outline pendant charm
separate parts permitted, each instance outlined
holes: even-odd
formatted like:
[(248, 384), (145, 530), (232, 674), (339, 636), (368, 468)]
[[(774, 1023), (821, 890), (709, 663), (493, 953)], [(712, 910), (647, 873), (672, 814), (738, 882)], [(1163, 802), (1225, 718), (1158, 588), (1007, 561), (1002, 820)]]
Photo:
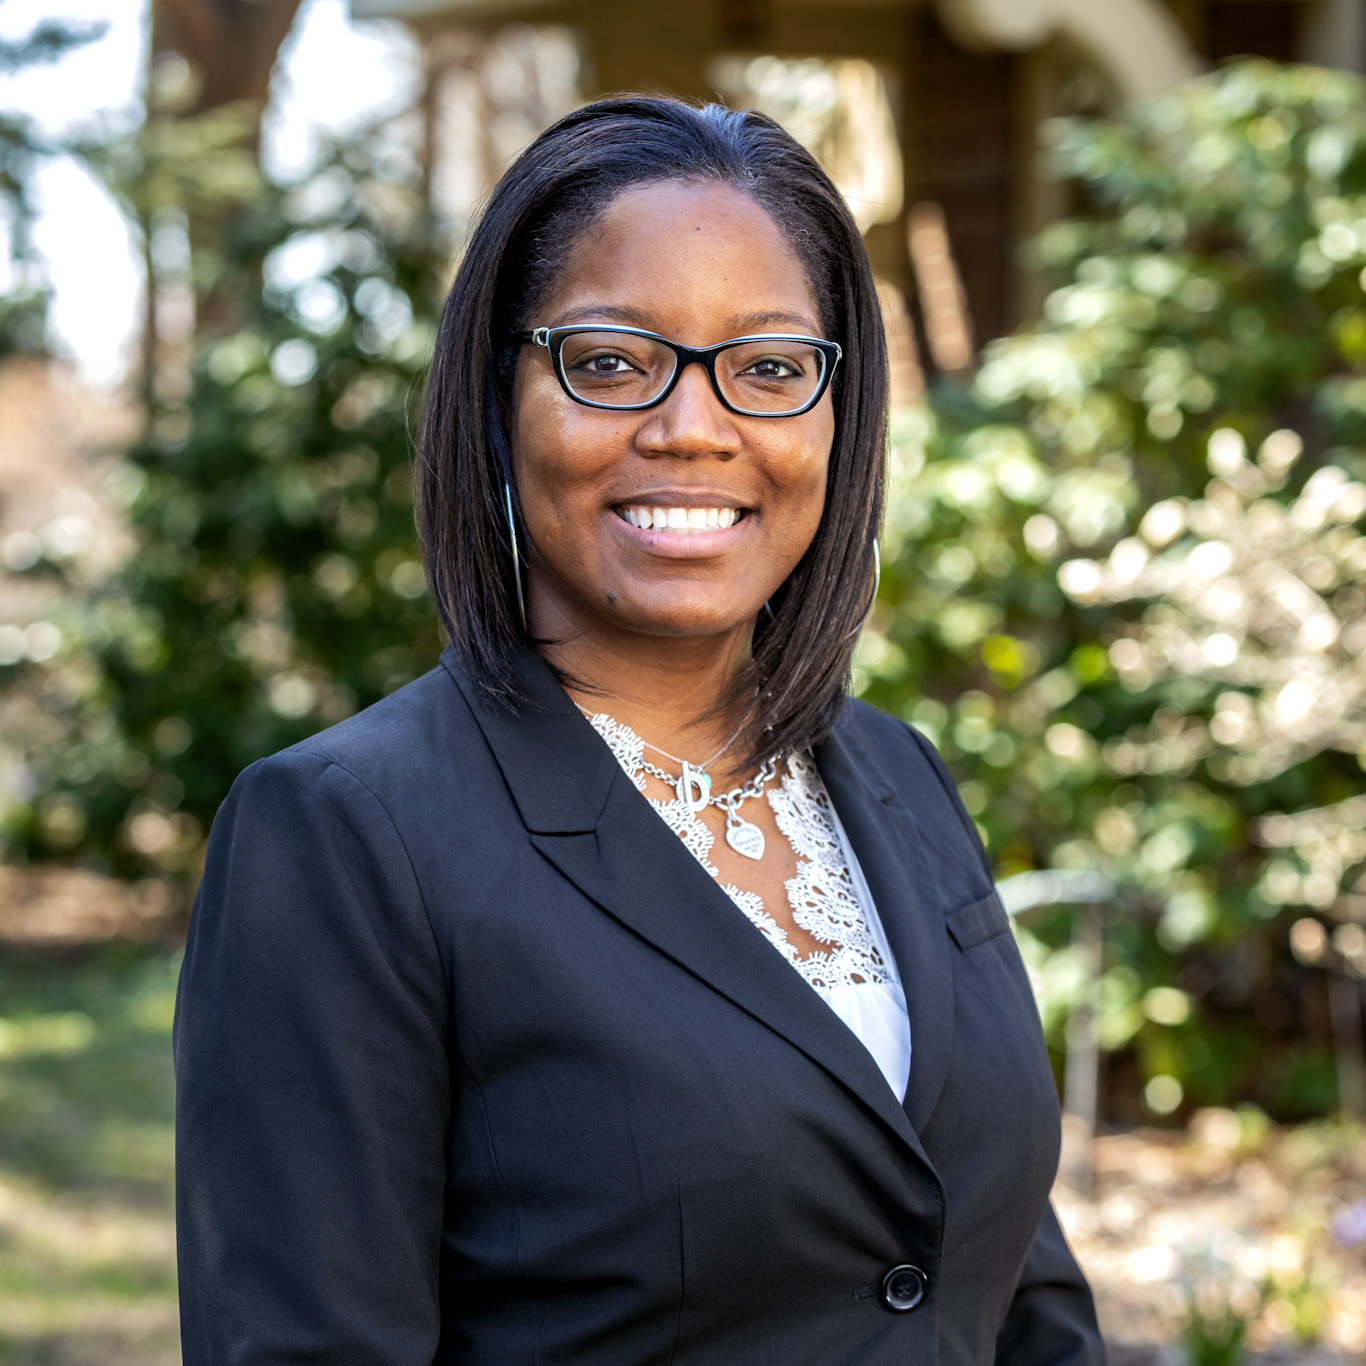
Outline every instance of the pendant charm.
[[(712, 782), (710, 776), (703, 770), (684, 762), (682, 766), (682, 775), (679, 779), (676, 788), (677, 799), (695, 813), (700, 813), (708, 804), (710, 800)], [(698, 797), (693, 797), (694, 786), (698, 792)]]
[(759, 827), (740, 818), (732, 812), (728, 816), (725, 832), (725, 837), (729, 846), (744, 857), (756, 861), (762, 859), (765, 849), (765, 836)]

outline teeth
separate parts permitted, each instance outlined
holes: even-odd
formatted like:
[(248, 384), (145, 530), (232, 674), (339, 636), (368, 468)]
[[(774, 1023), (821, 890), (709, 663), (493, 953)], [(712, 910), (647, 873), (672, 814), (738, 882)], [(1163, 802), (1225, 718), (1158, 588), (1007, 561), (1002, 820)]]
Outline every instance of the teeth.
[(642, 529), (664, 530), (677, 533), (688, 534), (732, 527), (741, 518), (740, 510), (731, 507), (691, 508), (674, 507), (670, 508), (623, 505), (618, 510), (623, 519), (633, 526)]

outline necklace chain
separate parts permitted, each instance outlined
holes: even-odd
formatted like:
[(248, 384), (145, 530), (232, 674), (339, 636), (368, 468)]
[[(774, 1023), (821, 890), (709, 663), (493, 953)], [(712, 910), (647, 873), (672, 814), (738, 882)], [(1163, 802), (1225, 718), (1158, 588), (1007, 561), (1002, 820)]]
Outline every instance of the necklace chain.
[[(734, 812), (748, 799), (759, 796), (776, 774), (778, 763), (778, 756), (772, 756), (763, 762), (755, 776), (747, 783), (726, 793), (709, 796), (708, 802), (729, 815)], [(681, 780), (679, 775), (670, 774), (641, 757), (641, 766), (643, 771), (676, 788)], [(705, 769), (680, 760), (686, 769), (705, 774)]]
[[(684, 765), (704, 771), (729, 747), (729, 741), (711, 755), (707, 760), (700, 764), (693, 764), (658, 747), (641, 738), (641, 742), (644, 747), (679, 765)], [(585, 717), (589, 714), (584, 711)]]
[[(780, 756), (773, 755), (763, 761), (754, 777), (747, 782), (724, 793), (708, 796), (706, 804), (714, 805), (727, 815), (728, 822), (734, 818), (743, 802), (760, 795), (776, 775)], [(683, 780), (679, 775), (671, 774), (645, 759), (642, 754), (640, 761), (643, 771), (676, 789)], [(706, 764), (695, 765), (655, 746), (637, 736), (643, 746), (683, 767), (685, 775), (689, 770), (706, 775)], [(590, 720), (594, 714), (575, 703), (581, 713)], [(713, 762), (728, 746), (724, 746), (707, 760), (707, 764)]]

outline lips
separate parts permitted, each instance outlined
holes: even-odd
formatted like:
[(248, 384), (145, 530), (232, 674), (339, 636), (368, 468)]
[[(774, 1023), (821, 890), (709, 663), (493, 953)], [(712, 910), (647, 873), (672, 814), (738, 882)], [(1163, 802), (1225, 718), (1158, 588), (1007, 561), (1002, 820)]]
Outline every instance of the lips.
[(617, 506), (614, 510), (619, 517), (630, 525), (645, 530), (661, 531), (684, 535), (703, 533), (731, 527), (744, 516), (744, 509), (726, 506), (703, 507), (657, 506), (628, 504)]

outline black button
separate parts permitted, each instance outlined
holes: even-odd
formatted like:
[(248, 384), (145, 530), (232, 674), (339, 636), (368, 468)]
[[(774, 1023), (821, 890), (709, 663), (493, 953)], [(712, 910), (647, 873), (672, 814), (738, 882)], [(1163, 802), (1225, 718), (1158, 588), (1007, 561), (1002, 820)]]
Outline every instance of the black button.
[(925, 1273), (913, 1265), (903, 1264), (888, 1269), (882, 1280), (880, 1290), (882, 1301), (888, 1309), (899, 1312), (913, 1311), (923, 1301), (928, 1281)]

